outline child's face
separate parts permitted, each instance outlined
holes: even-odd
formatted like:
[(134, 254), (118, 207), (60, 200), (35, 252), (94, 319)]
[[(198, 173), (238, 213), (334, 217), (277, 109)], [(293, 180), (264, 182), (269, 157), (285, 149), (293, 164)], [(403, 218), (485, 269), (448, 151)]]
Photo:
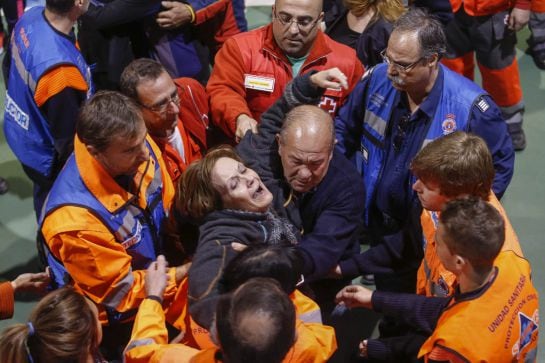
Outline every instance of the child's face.
[(413, 189), (417, 194), (423, 208), (432, 211), (440, 211), (443, 207), (450, 199), (442, 194), (438, 184), (430, 181), (425, 182), (420, 179), (416, 179), (418, 180), (413, 184)]

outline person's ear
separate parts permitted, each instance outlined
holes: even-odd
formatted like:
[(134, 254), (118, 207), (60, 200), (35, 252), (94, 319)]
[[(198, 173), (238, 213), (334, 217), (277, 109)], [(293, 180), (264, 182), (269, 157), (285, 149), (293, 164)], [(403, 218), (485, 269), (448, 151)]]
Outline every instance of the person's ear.
[(439, 55), (436, 53), (435, 53), (429, 58), (428, 62), (428, 66), (431, 67), (436, 67), (439, 61)]
[(455, 257), (455, 265), (457, 270), (460, 271), (464, 270), (466, 267), (468, 263), (467, 259), (461, 256), (456, 254), (454, 257)]
[(96, 159), (100, 153), (94, 146), (90, 145), (86, 145), (86, 148), (89, 153)]
[(276, 142), (277, 140), (278, 147), (278, 151), (279, 155), (281, 154), (282, 142), (280, 134), (277, 133), (275, 136)]

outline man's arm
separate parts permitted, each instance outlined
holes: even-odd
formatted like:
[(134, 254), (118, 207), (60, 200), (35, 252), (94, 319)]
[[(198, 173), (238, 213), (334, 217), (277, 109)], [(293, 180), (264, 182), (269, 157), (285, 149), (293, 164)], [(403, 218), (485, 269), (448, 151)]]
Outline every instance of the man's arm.
[[(131, 266), (132, 259), (105, 226), (93, 215), (83, 208), (71, 207), (57, 209), (45, 219), (42, 229), (45, 239), (53, 255), (60, 260), (74, 281), (75, 286), (97, 304), (101, 304), (121, 312), (137, 308), (146, 296), (144, 285), (146, 271), (142, 270), (134, 271)], [(165, 299), (170, 299), (176, 291), (178, 281), (176, 277), (177, 268), (171, 267), (168, 272), (169, 280), (165, 292)]]
[(55, 163), (56, 173), (60, 170), (73, 150), (73, 143), (75, 132), (76, 119), (81, 105), (86, 98), (87, 88), (88, 86), (80, 72), (75, 66), (59, 66), (49, 71), (39, 80), (34, 97), (35, 102), (48, 122), (53, 139), (57, 157)]
[(359, 149), (363, 119), (365, 112), (364, 106), (365, 100), (365, 95), (369, 76), (365, 76), (363, 80), (359, 82), (351, 93), (347, 101), (341, 108), (335, 120), (335, 127), (337, 143), (336, 148), (350, 160)]
[(237, 44), (234, 40), (230, 39), (225, 42), (223, 46), (217, 54), (215, 60), (215, 64), (206, 89), (210, 97), (210, 110), (213, 122), (222, 129), (227, 136), (233, 139), (235, 138), (238, 117), (243, 114), (251, 118), (252, 114), (246, 102), (246, 90), (244, 86), (244, 75), (245, 71), (241, 54)]
[(413, 294), (378, 291), (373, 291), (362, 286), (356, 285), (352, 285), (344, 288), (336, 295), (336, 302), (345, 305), (350, 308), (363, 307), (383, 314), (410, 325), (424, 333), (431, 334), (435, 328), (438, 320), (444, 309), (447, 307), (451, 297), (429, 297)]
[(189, 275), (189, 289), (188, 293), (189, 311), (194, 321), (204, 328), (210, 330), (215, 315), (217, 303), (220, 296), (219, 282), (227, 263), (233, 259), (236, 253), (230, 245), (223, 244), (218, 240), (212, 238), (205, 241), (199, 239), (199, 245), (193, 260)]
[(481, 97), (484, 102), (479, 102), (480, 107), (477, 105), (473, 106), (469, 122), (469, 131), (483, 138), (486, 142), (491, 152), (496, 173), (492, 188), (499, 200), (504, 193), (511, 180), (514, 170), (514, 166), (515, 156), (510, 135), (509, 135), (506, 124), (497, 105), (492, 100), (488, 95)]
[(161, 0), (114, 0), (110, 2), (91, 1), (87, 12), (81, 16), (82, 20), (90, 23), (95, 28), (99, 30), (132, 22), (157, 13), (161, 7)]

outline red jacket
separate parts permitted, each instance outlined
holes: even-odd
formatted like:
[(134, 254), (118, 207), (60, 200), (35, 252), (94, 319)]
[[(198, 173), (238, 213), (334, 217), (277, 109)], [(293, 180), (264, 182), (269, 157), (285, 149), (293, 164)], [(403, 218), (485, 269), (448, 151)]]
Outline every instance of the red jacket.
[(450, 0), (452, 7), (454, 13), (459, 10), (463, 4), (466, 13), (472, 16), (486, 16), (495, 14), (514, 7), (527, 10), (530, 9), (530, 0)]
[[(272, 31), (272, 24), (252, 31), (240, 34), (227, 40), (215, 58), (215, 65), (207, 86), (207, 91), (210, 96), (210, 105), (212, 120), (217, 125), (230, 137), (234, 137), (236, 126), (236, 118), (241, 114), (246, 114), (259, 121), (261, 114), (269, 108), (281, 95), (287, 83), (293, 79), (291, 63), (275, 42)], [(348, 78), (349, 89), (340, 91), (327, 89), (322, 99), (321, 107), (335, 114), (345, 100), (352, 89), (361, 78), (363, 73), (363, 67), (353, 49), (334, 41), (319, 30), (310, 52), (301, 69), (300, 74), (306, 73), (311, 70), (324, 70), (337, 66)], [(258, 85), (250, 89), (252, 83)]]
[(180, 99), (180, 109), (177, 128), (179, 129), (183, 144), (185, 153), (185, 161), (181, 156), (165, 139), (161, 139), (156, 137), (151, 136), (161, 150), (163, 159), (167, 167), (170, 177), (175, 185), (181, 174), (187, 167), (193, 161), (201, 159), (207, 148), (207, 136), (206, 131), (209, 124), (208, 112), (209, 114), (208, 96), (203, 86), (197, 81), (191, 78), (184, 77), (173, 80), (178, 88), (178, 92)]

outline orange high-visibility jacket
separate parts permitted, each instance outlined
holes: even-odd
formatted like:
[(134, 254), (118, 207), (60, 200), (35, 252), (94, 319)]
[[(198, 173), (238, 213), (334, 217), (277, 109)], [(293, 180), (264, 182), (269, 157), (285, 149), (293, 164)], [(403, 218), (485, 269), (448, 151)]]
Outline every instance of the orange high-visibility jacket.
[[(456, 279), (454, 274), (444, 268), (436, 252), (435, 234), (439, 218), (439, 213), (430, 211), (423, 209), (421, 216), (421, 222), (425, 243), (424, 257), (417, 273), (417, 285), (416, 290), (417, 294), (429, 296), (450, 296), (453, 292)], [(514, 251), (518, 256), (523, 256), (522, 250), (520, 246), (518, 238), (511, 224), (503, 207), (493, 193), (489, 194), (489, 203), (493, 205), (500, 213), (504, 219), (505, 227), (505, 241), (501, 251)]]
[[(133, 270), (131, 266), (132, 258), (117, 240), (113, 233), (100, 219), (87, 209), (79, 206), (65, 205), (51, 212), (45, 219), (42, 226), (42, 233), (52, 254), (61, 261), (73, 280), (75, 289), (81, 292), (95, 302), (99, 308), (101, 321), (104, 325), (108, 322), (105, 312), (101, 305), (106, 302), (115, 302), (117, 311), (122, 312), (137, 308), (146, 295), (144, 286), (145, 270)], [(74, 143), (75, 157), (80, 175), (91, 192), (102, 204), (111, 210), (115, 210), (130, 199), (132, 195), (119, 186), (94, 157), (89, 152), (76, 135)], [(163, 185), (162, 199), (165, 210), (170, 210), (175, 191), (162, 159), (158, 157)], [(170, 277), (165, 293), (165, 300), (170, 302), (177, 290), (175, 279), (175, 268), (170, 268), (168, 273)], [(140, 207), (145, 209), (147, 187), (143, 187), (137, 198)], [(154, 179), (155, 168), (148, 168), (143, 178), (149, 182)], [(156, 156), (161, 155), (160, 151), (148, 135), (147, 140)], [(139, 169), (140, 174), (146, 170), (144, 162)]]
[(452, 300), (449, 306), (445, 309), (440, 317), (436, 328), (430, 337), (423, 345), (419, 353), (419, 357), (424, 357), (426, 361), (428, 356), (435, 348), (447, 350), (452, 352), (469, 362), (498, 363), (535, 361), (537, 352), (538, 334), (538, 294), (531, 280), (531, 270), (528, 262), (511, 251), (505, 251), (499, 255), (495, 262), (496, 274), (489, 286), (482, 294), (470, 299)]
[[(184, 344), (168, 344), (168, 335), (165, 325), (165, 318), (161, 306), (157, 301), (146, 299), (140, 307), (136, 317), (130, 342), (125, 350), (125, 363), (162, 362), (189, 362), (193, 363), (202, 362), (215, 362), (214, 356), (218, 349), (213, 345), (208, 346), (201, 351)], [(284, 362), (302, 363), (315, 363), (326, 362), (337, 349), (335, 334), (333, 328), (319, 323), (313, 323), (303, 322), (298, 318), (296, 322), (297, 340), (285, 357)], [(305, 301), (304, 295), (298, 293), (297, 301)], [(314, 305), (306, 301), (302, 305), (309, 308)], [(195, 336), (195, 328), (192, 332)]]

